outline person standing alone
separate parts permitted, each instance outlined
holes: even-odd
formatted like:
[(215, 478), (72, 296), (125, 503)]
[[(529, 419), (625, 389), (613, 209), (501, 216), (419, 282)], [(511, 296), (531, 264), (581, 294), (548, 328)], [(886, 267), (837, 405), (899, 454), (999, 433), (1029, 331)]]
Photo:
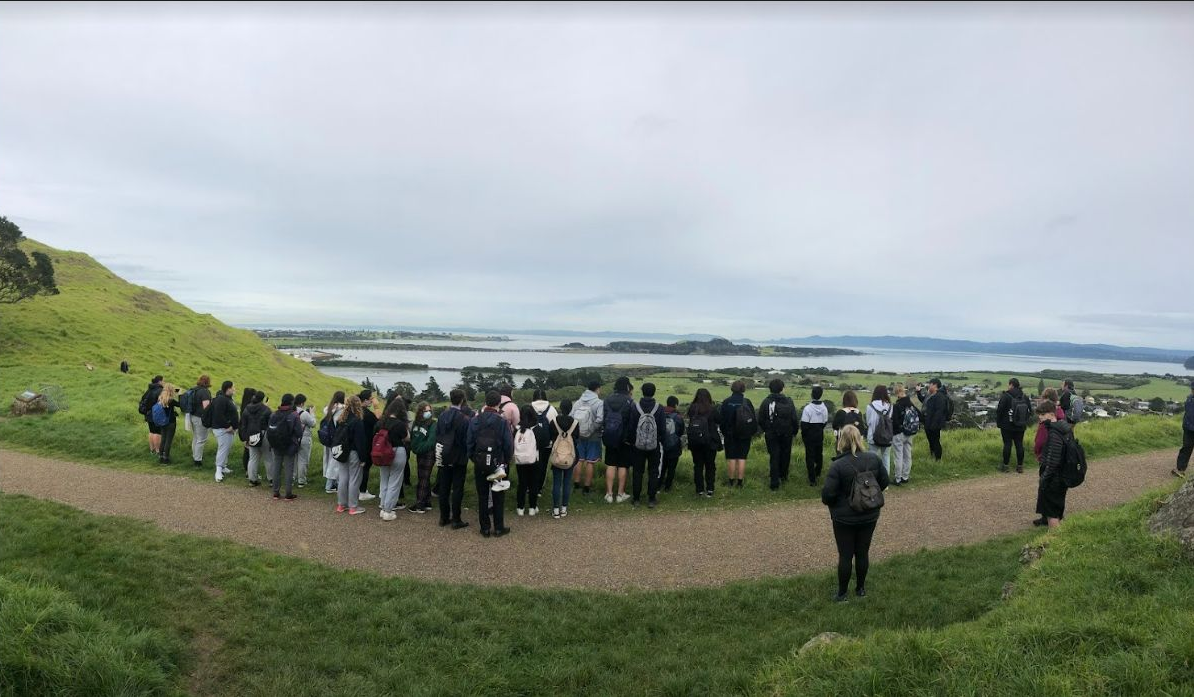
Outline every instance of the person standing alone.
[(941, 432), (949, 421), (951, 414), (951, 408), (948, 395), (943, 389), (941, 380), (936, 377), (929, 381), (927, 397), (922, 397), (922, 404), (924, 408), (924, 428), (932, 456), (937, 461), (942, 460), (943, 452), (940, 440)]

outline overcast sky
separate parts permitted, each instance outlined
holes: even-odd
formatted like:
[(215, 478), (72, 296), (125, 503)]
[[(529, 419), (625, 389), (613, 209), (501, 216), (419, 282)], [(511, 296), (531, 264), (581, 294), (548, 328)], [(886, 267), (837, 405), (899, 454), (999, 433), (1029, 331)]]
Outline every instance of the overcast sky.
[(0, 5), (0, 211), (36, 240), (90, 253), (121, 275), (232, 323), (372, 324), (693, 332), (761, 338), (815, 334), (914, 334), (985, 340), (1069, 340), (1194, 348), (1194, 5), (1019, 8), (750, 7), (510, 7), (260, 6), (252, 7)]

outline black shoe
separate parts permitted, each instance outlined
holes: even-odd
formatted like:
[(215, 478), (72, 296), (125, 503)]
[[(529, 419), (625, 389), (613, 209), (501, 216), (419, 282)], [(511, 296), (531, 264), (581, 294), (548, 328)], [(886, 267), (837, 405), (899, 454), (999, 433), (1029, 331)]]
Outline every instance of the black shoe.
[(193, 460), (193, 466), (197, 468), (201, 468), (203, 466), (203, 462), (200, 460)]
[(855, 593), (857, 597), (866, 597), (866, 592), (865, 588), (856, 588), (856, 589)]
[(770, 491), (774, 492), (779, 490), (780, 487), (777, 485), (773, 485), (771, 486), (770, 487)]
[(504, 528), (500, 528), (494, 532), (494, 537), (501, 537), (506, 535), (511, 532), (511, 528), (507, 527), (502, 527)]
[(845, 593), (839, 593), (834, 596), (833, 601), (837, 603), (843, 603), (848, 601), (848, 595)]
[(445, 527), (449, 525), (451, 521), (441, 519), (438, 524), (441, 527)]
[(286, 501), (293, 501), (297, 499), (297, 495), (293, 494), (291, 494), (284, 497), (285, 502)]
[(248, 484), (252, 487), (257, 487), (261, 485), (261, 482), (258, 480), (250, 480)]
[(808, 483), (810, 487), (814, 487), (817, 486), (817, 482), (815, 481), (809, 481), (809, 483)]
[(744, 484), (744, 480), (741, 479), (737, 480), (737, 488), (742, 489)]
[(657, 505), (657, 500), (655, 499), (651, 499), (648, 503), (648, 508), (654, 509)]
[(482, 529), (480, 532), (481, 535), (486, 538), (488, 538), (492, 535), (488, 529)]
[(999, 470), (1001, 473), (1005, 473), (1009, 472), (1009, 468), (1008, 465), (1004, 464), (1005, 465), (1000, 466)]
[(902, 480), (897, 479), (897, 480), (894, 481), (894, 486), (901, 486), (903, 485)]
[(457, 530), (465, 528), (469, 526), (469, 522), (459, 521), (454, 521), (451, 525), (452, 530)]
[(639, 500), (635, 499), (631, 501), (632, 508), (638, 508), (639, 506)]
[(1046, 526), (1048, 524), (1048, 520), (1044, 516), (1033, 521), (1032, 522), (1033, 525), (1038, 527), (1042, 526)]

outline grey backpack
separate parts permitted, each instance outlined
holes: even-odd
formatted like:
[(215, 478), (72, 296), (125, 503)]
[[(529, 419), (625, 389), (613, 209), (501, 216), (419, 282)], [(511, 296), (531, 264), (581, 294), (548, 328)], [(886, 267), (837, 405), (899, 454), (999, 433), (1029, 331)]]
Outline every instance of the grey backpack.
[(650, 452), (657, 449), (659, 444), (658, 427), (654, 416), (660, 407), (656, 403), (651, 412), (645, 413), (640, 404), (636, 402), (635, 407), (639, 414), (639, 418), (635, 436), (635, 446), (637, 450)]
[(1074, 392), (1071, 396), (1070, 407), (1069, 411), (1066, 415), (1067, 419), (1072, 423), (1080, 423), (1084, 418), (1084, 399)]
[(880, 509), (884, 504), (884, 498), (882, 490), (877, 480), (876, 474), (873, 470), (859, 471), (855, 464), (855, 475), (853, 480), (849, 502), (853, 511), (862, 512)]
[(891, 445), (893, 440), (894, 430), (891, 415), (893, 407), (889, 404), (885, 410), (877, 410), (879, 417), (872, 435), (872, 439), (875, 446), (880, 447), (887, 447)]

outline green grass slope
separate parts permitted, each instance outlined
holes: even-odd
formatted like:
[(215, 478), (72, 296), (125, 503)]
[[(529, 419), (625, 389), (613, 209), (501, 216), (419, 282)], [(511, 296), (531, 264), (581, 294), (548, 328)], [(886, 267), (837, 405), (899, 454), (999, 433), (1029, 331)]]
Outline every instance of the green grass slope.
[[(209, 374), (216, 385), (225, 379), (265, 390), (275, 405), (283, 392), (305, 392), (316, 406), (325, 402), (336, 389), (353, 389), (352, 383), (327, 376), (310, 365), (275, 351), (249, 331), (231, 328), (210, 315), (197, 314), (158, 291), (128, 283), (85, 254), (58, 250), (27, 240), (22, 247), (47, 253), (54, 263), (60, 294), (0, 307), (0, 398), (7, 399), (21, 391), (55, 384), (65, 389), (69, 410), (47, 417), (9, 419), (0, 424), (0, 442), (67, 457), (150, 468), (143, 421), (134, 407), (152, 375), (159, 374), (182, 388), (192, 386), (200, 374)], [(179, 425), (175, 461), (185, 461), (188, 435)], [(117, 370), (122, 359), (130, 362), (133, 371), (126, 376)]]

